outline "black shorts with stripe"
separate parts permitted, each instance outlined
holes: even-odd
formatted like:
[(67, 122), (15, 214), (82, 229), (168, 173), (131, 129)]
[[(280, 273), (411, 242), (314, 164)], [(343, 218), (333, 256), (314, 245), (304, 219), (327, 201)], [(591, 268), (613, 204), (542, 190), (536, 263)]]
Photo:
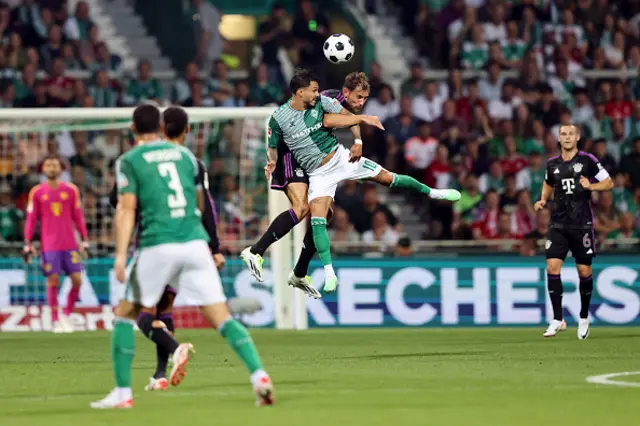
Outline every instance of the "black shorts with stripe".
[(591, 265), (596, 253), (594, 229), (574, 229), (556, 228), (552, 227), (549, 231), (545, 247), (546, 251), (546, 259), (554, 258), (564, 260), (570, 250), (577, 265)]
[(272, 175), (271, 189), (284, 191), (288, 184), (293, 183), (302, 183), (309, 184), (309, 177), (299, 165), (291, 152), (286, 147), (278, 146), (278, 156), (275, 170)]

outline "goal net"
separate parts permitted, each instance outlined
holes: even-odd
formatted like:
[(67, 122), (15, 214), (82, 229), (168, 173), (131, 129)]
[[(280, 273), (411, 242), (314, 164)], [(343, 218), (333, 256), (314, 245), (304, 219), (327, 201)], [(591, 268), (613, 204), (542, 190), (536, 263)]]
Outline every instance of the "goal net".
[[(62, 159), (64, 168), (61, 178), (78, 186), (81, 193), (90, 241), (89, 258), (84, 261), (85, 270), (78, 308), (72, 319), (78, 331), (111, 327), (112, 308), (119, 300), (125, 286), (116, 281), (112, 270), (114, 249), (113, 210), (107, 201), (114, 182), (114, 162), (119, 155), (132, 147), (135, 142), (130, 130), (132, 108), (95, 109), (0, 109), (0, 331), (51, 330), (51, 314), (45, 302), (45, 282), (38, 258), (26, 266), (21, 258), (25, 213), (29, 190), (45, 179), (39, 169), (42, 158), (53, 152)], [(232, 309), (248, 326), (275, 326), (279, 328), (307, 328), (307, 318), (304, 296), (286, 285), (287, 276), (300, 249), (304, 229), (300, 226), (287, 237), (274, 244), (265, 257), (265, 282), (256, 284), (238, 256), (241, 250), (255, 241), (275, 216), (289, 207), (286, 197), (279, 192), (269, 191), (263, 170), (266, 152), (266, 125), (273, 108), (187, 108), (192, 128), (185, 143), (207, 167), (218, 219), (218, 232), (227, 263), (221, 272), (222, 281)], [(183, 328), (194, 328), (207, 326), (196, 307), (178, 295), (175, 312), (176, 326)], [(70, 279), (62, 278), (59, 296), (59, 305), (64, 307), (70, 286)]]

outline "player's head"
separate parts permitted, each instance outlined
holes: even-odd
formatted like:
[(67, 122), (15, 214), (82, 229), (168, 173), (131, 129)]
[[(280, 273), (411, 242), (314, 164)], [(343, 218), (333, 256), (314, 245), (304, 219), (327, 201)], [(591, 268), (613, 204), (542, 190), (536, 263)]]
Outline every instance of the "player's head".
[(189, 127), (188, 116), (185, 110), (176, 106), (172, 106), (165, 110), (162, 115), (164, 126), (164, 131), (167, 138), (180, 144), (184, 141), (184, 136), (189, 133), (190, 128)]
[(60, 175), (62, 171), (62, 164), (58, 156), (54, 154), (48, 154), (44, 159), (41, 166), (43, 175), (44, 174), (48, 180), (56, 180)]
[(154, 104), (144, 104), (135, 108), (133, 115), (133, 121), (131, 129), (134, 134), (138, 137), (148, 135), (156, 135), (162, 132), (162, 122), (160, 110)]
[(312, 71), (304, 69), (298, 69), (295, 73), (290, 82), (290, 89), (294, 100), (301, 101), (306, 109), (310, 109), (314, 107), (319, 94), (319, 86), (318, 79)]
[(577, 144), (580, 137), (580, 132), (577, 126), (570, 124), (561, 125), (559, 129), (559, 142), (563, 151), (571, 151), (577, 148)]
[(352, 72), (347, 75), (343, 85), (342, 92), (347, 104), (352, 112), (358, 112), (362, 110), (370, 94), (370, 84), (368, 78), (364, 72)]

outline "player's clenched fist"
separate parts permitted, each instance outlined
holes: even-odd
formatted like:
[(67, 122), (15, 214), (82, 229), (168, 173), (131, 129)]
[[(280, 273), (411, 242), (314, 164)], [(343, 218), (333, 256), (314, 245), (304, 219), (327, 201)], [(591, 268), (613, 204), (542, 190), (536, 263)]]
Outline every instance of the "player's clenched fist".
[(217, 253), (213, 255), (213, 259), (216, 266), (218, 270), (221, 270), (224, 266), (226, 264), (226, 260), (223, 254), (219, 253)]
[(534, 209), (535, 211), (539, 211), (545, 208), (546, 204), (546, 201), (544, 200), (540, 200), (534, 204)]

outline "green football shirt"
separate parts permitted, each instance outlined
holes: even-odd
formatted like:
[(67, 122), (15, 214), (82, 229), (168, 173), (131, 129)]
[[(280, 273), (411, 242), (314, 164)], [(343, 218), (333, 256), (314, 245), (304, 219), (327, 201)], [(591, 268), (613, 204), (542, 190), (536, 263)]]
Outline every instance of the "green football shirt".
[(119, 194), (130, 193), (136, 195), (140, 218), (138, 246), (141, 248), (170, 243), (182, 243), (195, 240), (210, 240), (202, 225), (200, 212), (197, 206), (196, 192), (199, 188), (196, 183), (198, 168), (196, 157), (187, 148), (162, 140), (137, 145), (116, 160), (116, 175)]

